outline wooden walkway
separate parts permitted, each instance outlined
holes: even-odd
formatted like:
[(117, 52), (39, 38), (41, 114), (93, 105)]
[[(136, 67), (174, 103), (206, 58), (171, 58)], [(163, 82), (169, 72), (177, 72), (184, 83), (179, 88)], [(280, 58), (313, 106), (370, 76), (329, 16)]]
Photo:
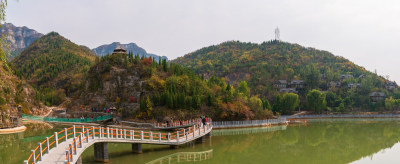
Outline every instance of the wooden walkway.
[(24, 164), (33, 163), (50, 163), (52, 164), (57, 163), (61, 164), (70, 163), (76, 163), (77, 160), (84, 151), (92, 145), (96, 143), (128, 143), (147, 144), (170, 145), (179, 145), (184, 144), (205, 136), (210, 133), (213, 127), (211, 123), (207, 123), (204, 127), (201, 122), (190, 127), (171, 133), (148, 131), (141, 131), (129, 129), (123, 129), (104, 127), (83, 127), (85, 126), (78, 127), (74, 126), (70, 128), (67, 128), (60, 132), (56, 132), (51, 136), (46, 138), (46, 140), (38, 144), (38, 145), (31, 153), (27, 160), (24, 161)]

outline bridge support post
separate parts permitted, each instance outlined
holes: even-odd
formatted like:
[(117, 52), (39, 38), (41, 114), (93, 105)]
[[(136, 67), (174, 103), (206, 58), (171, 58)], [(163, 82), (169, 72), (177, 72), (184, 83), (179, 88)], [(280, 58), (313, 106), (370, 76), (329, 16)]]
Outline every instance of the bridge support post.
[(68, 137), (67, 128), (64, 128), (65, 132), (64, 130), (65, 140), (66, 142), (68, 139)]
[(211, 138), (212, 135), (210, 131), (209, 134), (208, 132), (205, 136), (208, 138)]
[(75, 134), (76, 134), (75, 124), (74, 126), (73, 124), (73, 138), (77, 137), (76, 136)]
[(56, 147), (58, 146), (58, 136), (57, 132), (54, 132), (55, 148)]
[(198, 143), (204, 143), (205, 141), (205, 136), (201, 136), (203, 137), (200, 137), (195, 140), (197, 144)]
[(36, 163), (36, 158), (35, 160), (36, 155), (35, 154), (35, 150), (31, 150), (31, 153), (34, 155), (32, 157), (33, 163)]
[(39, 147), (39, 156), (38, 161), (41, 161), (42, 159), (42, 146), (40, 142), (38, 143)]
[(140, 143), (133, 143), (132, 146), (132, 152), (140, 154), (144, 153), (142, 151), (142, 144)]
[(104, 142), (99, 142), (101, 143), (95, 143), (94, 146), (94, 155), (95, 161), (106, 163), (109, 162), (108, 151), (108, 143)]
[(106, 132), (107, 134), (106, 133), (107, 137), (108, 139), (110, 135), (109, 134), (109, 128), (108, 126), (106, 130), (108, 131)]
[(50, 148), (49, 143), (49, 139), (50, 138), (46, 137), (46, 150), (47, 154), (49, 154), (49, 150)]
[(102, 128), (103, 127), (99, 126), (99, 131), (98, 129), (99, 134), (99, 138), (102, 138), (102, 134), (103, 136), (102, 132)]
[(92, 128), (92, 138), (94, 141), (95, 137), (95, 127), (94, 126), (90, 127)]

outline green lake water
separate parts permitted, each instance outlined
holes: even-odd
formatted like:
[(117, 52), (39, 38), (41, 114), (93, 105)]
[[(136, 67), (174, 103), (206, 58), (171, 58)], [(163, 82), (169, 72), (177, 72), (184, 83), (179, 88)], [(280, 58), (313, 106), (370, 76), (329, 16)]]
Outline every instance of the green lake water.
[[(302, 164), (319, 163), (323, 164), (360, 163), (400, 163), (400, 119), (327, 119), (325, 120), (309, 120), (306, 125), (299, 125), (279, 126), (263, 128), (230, 129), (220, 130), (213, 130), (211, 139), (207, 139), (205, 143), (189, 144), (182, 146), (178, 149), (170, 149), (169, 146), (151, 145), (143, 145), (143, 154), (135, 154), (131, 152), (131, 144), (118, 144), (112, 143), (108, 144), (110, 163), (117, 164), (132, 163), (137, 164), (154, 163), (178, 163), (179, 156), (179, 163), (208, 163), (217, 164), (224, 163), (228, 164), (235, 163), (269, 163)], [(0, 135), (0, 163), (14, 163), (21, 164), (23, 160), (27, 158), (30, 150), (34, 148), (46, 135), (50, 135), (55, 131), (61, 130), (62, 126), (55, 126), (51, 129), (47, 125), (38, 124), (36, 125), (27, 125), (28, 129), (26, 132), (15, 134)], [(82, 158), (84, 164), (89, 163), (96, 163), (93, 159), (93, 146), (84, 152)]]

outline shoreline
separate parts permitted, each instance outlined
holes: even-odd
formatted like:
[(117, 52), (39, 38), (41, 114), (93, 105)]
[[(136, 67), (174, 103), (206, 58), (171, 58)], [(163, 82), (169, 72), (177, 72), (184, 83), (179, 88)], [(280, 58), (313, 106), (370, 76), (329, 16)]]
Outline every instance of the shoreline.
[(23, 132), (27, 129), (24, 125), (21, 126), (12, 128), (4, 129), (0, 129), (0, 135), (3, 134), (9, 134)]

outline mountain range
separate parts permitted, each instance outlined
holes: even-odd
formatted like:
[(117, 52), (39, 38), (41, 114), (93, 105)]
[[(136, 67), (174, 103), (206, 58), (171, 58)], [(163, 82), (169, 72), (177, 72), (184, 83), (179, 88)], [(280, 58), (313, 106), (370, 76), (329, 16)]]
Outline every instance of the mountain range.
[[(140, 56), (145, 55), (145, 57), (151, 57), (156, 59), (156, 61), (158, 61), (160, 56), (146, 52), (146, 50), (138, 46), (138, 45), (134, 43), (122, 44), (118, 42), (113, 42), (113, 43), (100, 46), (91, 50), (94, 52), (100, 57), (104, 56), (108, 54), (111, 54), (115, 48), (119, 45), (129, 52), (130, 50), (134, 55), (139, 54)], [(161, 56), (161, 59), (169, 59), (165, 56)]]
[(17, 27), (14, 25), (10, 23), (5, 23), (7, 24), (3, 24), (1, 28), (0, 26), (0, 31), (4, 36), (8, 45), (9, 46), (5, 47), (7, 55), (8, 60), (10, 60), (17, 56), (26, 48), (36, 40), (43, 36), (44, 35), (34, 30), (24, 26), (22, 27)]
[[(8, 60), (11, 60), (17, 56), (25, 49), (36, 40), (43, 36), (44, 34), (38, 32), (25, 26), (21, 27), (16, 26), (11, 23), (6, 23), (1, 26), (0, 29), (1, 34), (5, 35), (5, 39), (8, 46), (6, 48), (7, 56)], [(147, 53), (146, 50), (136, 45), (135, 43), (121, 44), (118, 42), (112, 42), (114, 43), (102, 45), (91, 50), (100, 57), (105, 56), (103, 55), (111, 54), (116, 47), (120, 45), (125, 49), (134, 53), (132, 54), (139, 54), (140, 56), (144, 55), (149, 58), (150, 56), (154, 58), (158, 61), (159, 57), (163, 59), (169, 59), (165, 56), (160, 56), (155, 54)], [(83, 47), (87, 48), (86, 46)]]

